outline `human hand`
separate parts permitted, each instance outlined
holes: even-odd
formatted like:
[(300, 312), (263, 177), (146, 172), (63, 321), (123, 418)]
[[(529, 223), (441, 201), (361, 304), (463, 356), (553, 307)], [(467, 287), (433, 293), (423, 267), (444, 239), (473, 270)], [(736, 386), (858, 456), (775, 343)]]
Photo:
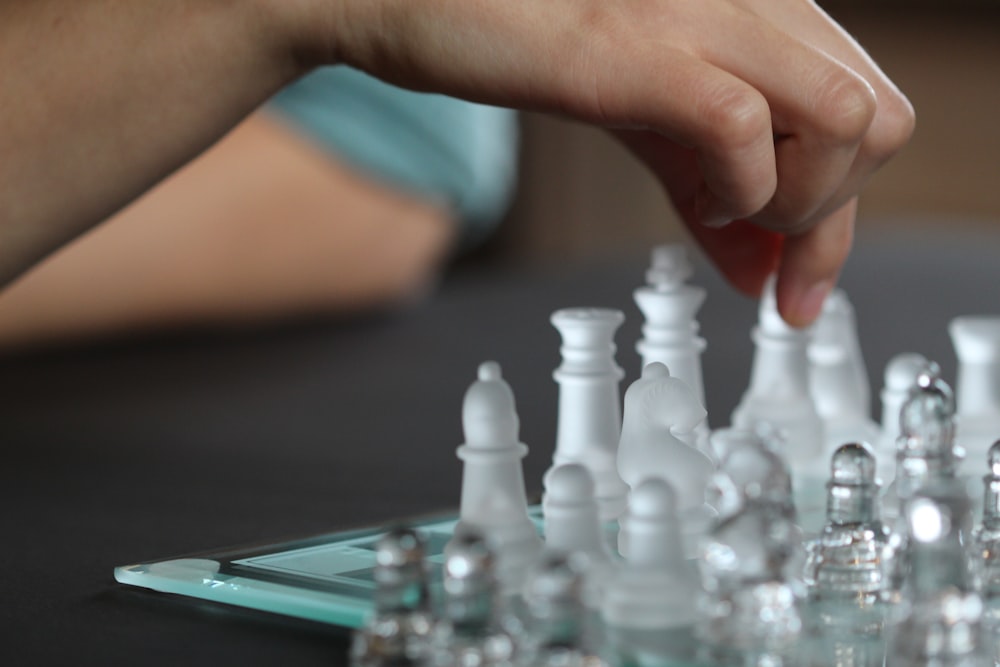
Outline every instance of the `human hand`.
[(779, 310), (790, 323), (803, 326), (815, 318), (850, 249), (857, 195), (867, 178), (908, 140), (914, 126), (909, 103), (860, 47), (810, 0), (555, 0), (543, 3), (494, 3), (483, 0), (344, 0), (331, 11), (327, 0), (309, 22), (325, 59), (349, 63), (402, 86), (450, 94), (487, 103), (561, 113), (612, 129), (658, 176), (692, 233), (723, 273), (741, 291), (757, 294), (766, 275), (777, 268)]

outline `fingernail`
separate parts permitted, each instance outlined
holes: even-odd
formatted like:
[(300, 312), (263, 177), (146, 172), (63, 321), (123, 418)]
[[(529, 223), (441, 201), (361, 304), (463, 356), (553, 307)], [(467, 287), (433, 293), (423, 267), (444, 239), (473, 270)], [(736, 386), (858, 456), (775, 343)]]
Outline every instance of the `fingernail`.
[(794, 300), (792, 306), (793, 317), (797, 321), (793, 325), (802, 327), (810, 325), (817, 319), (821, 312), (825, 301), (833, 287), (832, 282), (825, 280), (814, 284), (802, 292), (798, 299)]

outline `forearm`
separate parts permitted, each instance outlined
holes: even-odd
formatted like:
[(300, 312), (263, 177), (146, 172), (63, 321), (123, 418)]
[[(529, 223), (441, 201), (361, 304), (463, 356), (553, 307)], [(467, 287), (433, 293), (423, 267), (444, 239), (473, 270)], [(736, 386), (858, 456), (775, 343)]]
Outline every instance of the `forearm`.
[(94, 225), (204, 149), (250, 111), (306, 67), (295, 58), (289, 34), (263, 2), (212, 0), (0, 0), (0, 284), (5, 283), (55, 248)]

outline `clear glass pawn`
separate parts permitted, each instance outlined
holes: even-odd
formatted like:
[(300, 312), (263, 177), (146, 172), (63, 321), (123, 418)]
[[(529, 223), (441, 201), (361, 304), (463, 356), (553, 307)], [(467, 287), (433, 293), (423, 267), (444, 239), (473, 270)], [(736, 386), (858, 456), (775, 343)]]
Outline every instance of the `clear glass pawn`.
[(905, 577), (908, 564), (909, 530), (905, 519), (905, 505), (923, 488), (930, 485), (950, 484), (954, 482), (963, 453), (955, 444), (955, 405), (952, 390), (936, 373), (935, 367), (929, 367), (918, 375), (917, 384), (900, 410), (900, 436), (897, 442), (895, 478), (883, 497), (883, 515), (891, 530), (887, 562), (889, 566), (888, 587), (893, 598), (897, 598)]
[(900, 412), (900, 436), (897, 442), (896, 457), (896, 476), (886, 493), (883, 504), (884, 515), (888, 518), (894, 518), (902, 513), (902, 505), (922, 487), (939, 480), (955, 478), (960, 461), (964, 454), (955, 444), (955, 406), (953, 394), (949, 385), (931, 372), (923, 372), (918, 376), (917, 385), (908, 399), (904, 402)]
[(874, 456), (866, 444), (852, 443), (837, 448), (831, 459), (831, 477), (827, 485), (827, 522), (820, 536), (809, 544), (805, 580), (810, 589), (810, 598), (817, 600), (850, 600), (864, 606), (872, 605), (880, 599), (885, 585), (885, 565), (884, 560), (889, 539), (889, 530), (881, 523), (878, 503), (880, 486), (876, 476), (876, 465)]
[(831, 459), (831, 478), (827, 485), (827, 522), (819, 537), (807, 544), (808, 557), (804, 577), (810, 593), (806, 617), (807, 631), (818, 643), (813, 655), (830, 656), (830, 661), (819, 663), (839, 667), (883, 667), (885, 652), (882, 636), (885, 606), (882, 602), (887, 579), (886, 558), (890, 533), (879, 519), (878, 499), (880, 488), (876, 475), (875, 457), (865, 443), (850, 443), (837, 448)]
[(606, 667), (595, 648), (596, 619), (584, 603), (585, 572), (584, 555), (568, 555), (551, 551), (544, 553), (538, 564), (528, 576), (523, 592), (524, 630), (520, 647), (519, 665), (534, 667)]
[(355, 632), (350, 653), (352, 667), (399, 667), (422, 664), (428, 650), (430, 633), (433, 627), (425, 557), (426, 551), (424, 540), (418, 532), (409, 528), (397, 528), (380, 537), (375, 546), (376, 562), (373, 575), (375, 581), (374, 614), (364, 627)]
[(512, 634), (504, 625), (504, 615), (496, 572), (495, 555), (482, 534), (472, 529), (465, 529), (457, 533), (446, 549), (443, 573), (443, 595), (440, 618), (434, 628), (428, 664), (434, 667), (509, 667), (514, 664), (515, 644)]
[(981, 599), (972, 586), (965, 549), (961, 536), (970, 512), (970, 504), (964, 486), (956, 480), (945, 480), (922, 488), (905, 504), (904, 513), (910, 536), (908, 555), (910, 564), (901, 600), (894, 610), (888, 632), (887, 667), (982, 667), (993, 664), (984, 632), (984, 611)]
[(984, 497), (982, 521), (973, 534), (971, 547), (972, 569), (977, 588), (984, 599), (990, 602), (1000, 600), (1000, 441), (996, 441), (989, 449), (987, 458), (990, 471), (983, 477)]

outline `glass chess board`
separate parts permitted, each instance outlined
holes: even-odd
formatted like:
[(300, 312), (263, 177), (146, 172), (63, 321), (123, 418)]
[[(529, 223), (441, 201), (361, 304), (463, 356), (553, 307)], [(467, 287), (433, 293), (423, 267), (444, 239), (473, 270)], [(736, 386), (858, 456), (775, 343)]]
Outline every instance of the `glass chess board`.
[[(373, 608), (375, 551), (376, 540), (393, 526), (383, 525), (364, 529), (332, 533), (260, 547), (234, 549), (217, 553), (118, 567), (114, 573), (115, 579), (123, 584), (353, 628), (361, 627)], [(428, 560), (431, 564), (432, 588), (436, 587), (442, 565), (444, 548), (453, 533), (458, 518), (453, 515), (407, 521), (406, 525), (419, 528), (426, 536)], [(529, 512), (540, 527), (541, 510), (535, 505)]]
[[(296, 617), (351, 628), (360, 628), (373, 610), (375, 553), (374, 546), (378, 538), (390, 529), (403, 524), (420, 529), (426, 537), (428, 561), (431, 565), (432, 593), (437, 592), (444, 549), (458, 520), (453, 514), (398, 521), (356, 530), (342, 531), (268, 545), (239, 548), (187, 557), (117, 567), (113, 574), (119, 583), (158, 591)], [(811, 484), (812, 491), (803, 497), (799, 516), (807, 535), (822, 527), (825, 492), (821, 484)], [(542, 534), (541, 505), (531, 505), (528, 513)]]

